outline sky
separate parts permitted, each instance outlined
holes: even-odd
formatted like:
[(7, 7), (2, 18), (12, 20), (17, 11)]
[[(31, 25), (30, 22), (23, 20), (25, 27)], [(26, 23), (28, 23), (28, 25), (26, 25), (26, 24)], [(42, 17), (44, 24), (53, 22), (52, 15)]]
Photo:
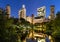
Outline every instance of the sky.
[(11, 16), (17, 18), (18, 18), (18, 12), (22, 7), (23, 3), (25, 5), (26, 9), (26, 14), (27, 16), (31, 16), (31, 14), (35, 14), (33, 15), (37, 16), (37, 8), (44, 6), (46, 7), (46, 16), (47, 18), (50, 14), (50, 5), (55, 5), (55, 15), (59, 10), (60, 12), (60, 0), (0, 0), (0, 8), (6, 9), (5, 8), (8, 3), (9, 4), (11, 8)]

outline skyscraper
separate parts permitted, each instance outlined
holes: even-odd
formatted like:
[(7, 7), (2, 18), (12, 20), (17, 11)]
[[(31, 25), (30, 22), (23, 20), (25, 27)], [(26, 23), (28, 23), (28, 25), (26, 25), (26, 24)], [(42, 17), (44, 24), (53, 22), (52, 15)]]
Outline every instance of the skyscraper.
[[(40, 22), (39, 21), (42, 22), (44, 21), (46, 12), (46, 7), (45, 6), (41, 6), (43, 7), (37, 8), (37, 15), (39, 16), (36, 17), (38, 21), (36, 21), (36, 22)], [(35, 20), (36, 20), (36, 19), (35, 18)]]
[(9, 18), (10, 18), (11, 8), (10, 10), (10, 6), (9, 3), (6, 7), (6, 17)]
[(19, 11), (19, 20), (21, 18), (26, 19), (26, 10), (25, 5), (22, 5), (22, 9), (20, 10)]
[(55, 16), (55, 12), (54, 11), (55, 7), (56, 6), (52, 5), (50, 7), (50, 19), (53, 20), (54, 20)]
[(37, 13), (38, 17), (45, 17), (46, 11), (46, 7), (45, 6), (41, 6), (43, 7), (37, 8)]

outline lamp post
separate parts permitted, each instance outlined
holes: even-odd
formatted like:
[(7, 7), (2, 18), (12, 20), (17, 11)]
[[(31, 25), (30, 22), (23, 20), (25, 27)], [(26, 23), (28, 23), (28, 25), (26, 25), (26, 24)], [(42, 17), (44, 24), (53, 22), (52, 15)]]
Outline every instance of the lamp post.
[(33, 34), (33, 23), (34, 15), (32, 13), (32, 39), (34, 35)]
[(43, 25), (43, 21), (42, 24), (42, 34), (43, 32), (43, 27), (44, 29)]

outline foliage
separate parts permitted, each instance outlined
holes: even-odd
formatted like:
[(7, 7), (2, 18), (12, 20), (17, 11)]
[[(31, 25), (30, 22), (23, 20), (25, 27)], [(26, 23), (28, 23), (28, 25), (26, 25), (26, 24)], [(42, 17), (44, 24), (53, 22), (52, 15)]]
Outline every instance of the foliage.
[(55, 19), (50, 21), (51, 22), (46, 23), (46, 28), (47, 26), (45, 33), (52, 35), (54, 37), (60, 37), (60, 13), (59, 11), (56, 15)]
[(45, 24), (46, 25), (46, 29), (45, 33), (49, 35), (51, 35), (53, 31), (53, 29), (52, 25), (53, 21), (51, 21)]
[(17, 30), (12, 27), (11, 26), (13, 23), (14, 22), (12, 18), (9, 19), (5, 18), (5, 14), (7, 13), (3, 13), (6, 11), (1, 11), (0, 14), (0, 42), (11, 42), (15, 41), (16, 42), (17, 40), (16, 41), (17, 37), (15, 30)]
[(54, 21), (53, 22), (53, 26), (54, 32), (51, 34), (55, 37), (60, 37), (60, 13), (59, 11), (56, 15), (56, 17)]

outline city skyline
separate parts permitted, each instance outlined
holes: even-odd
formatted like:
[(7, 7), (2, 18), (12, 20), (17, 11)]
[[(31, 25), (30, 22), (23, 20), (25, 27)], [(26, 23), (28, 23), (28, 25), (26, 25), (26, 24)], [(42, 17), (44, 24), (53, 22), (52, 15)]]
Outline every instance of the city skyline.
[[(36, 17), (37, 13), (37, 8), (44, 6), (46, 6), (46, 16), (47, 18), (50, 14), (50, 5), (55, 5), (55, 13), (56, 15), (57, 11), (60, 11), (60, 10), (59, 6), (60, 8), (59, 3), (60, 1), (58, 0), (59, 1), (55, 0), (50, 0), (52, 1), (48, 0), (35, 0), (37, 1), (33, 0), (32, 1), (30, 0), (31, 1), (25, 0), (17, 0), (19, 1), (14, 0), (10, 1), (12, 0), (6, 0), (8, 1), (4, 0), (5, 1), (0, 0), (0, 8), (1, 6), (4, 10), (6, 6), (8, 4), (9, 4), (11, 8), (11, 16), (13, 16), (17, 18), (18, 18), (18, 12), (22, 7), (23, 3), (26, 7), (26, 14), (27, 16), (31, 16), (31, 14), (34, 14)], [(47, 4), (48, 4), (48, 5), (47, 6)]]

